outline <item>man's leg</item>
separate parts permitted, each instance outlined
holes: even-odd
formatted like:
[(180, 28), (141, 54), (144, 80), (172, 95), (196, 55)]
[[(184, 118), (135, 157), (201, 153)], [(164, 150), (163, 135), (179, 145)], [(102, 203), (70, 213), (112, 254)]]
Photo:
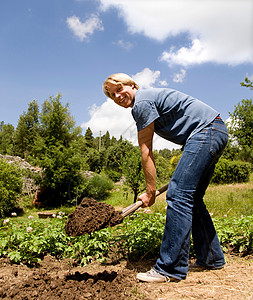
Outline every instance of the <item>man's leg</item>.
[[(182, 279), (186, 277), (188, 270), (189, 248), (192, 223), (192, 219), (193, 209), (196, 192), (198, 191), (203, 178), (208, 178), (201, 191), (203, 195), (208, 185), (210, 179), (213, 172), (214, 166), (222, 152), (227, 142), (228, 137), (226, 128), (223, 121), (211, 124), (200, 132), (194, 135), (186, 144), (181, 158), (170, 182), (167, 194), (167, 201), (168, 205), (167, 212), (165, 229), (161, 247), (160, 256), (154, 268), (159, 273), (172, 277)], [(211, 249), (217, 266), (223, 263), (223, 256), (211, 218), (204, 206), (198, 203), (197, 207), (199, 207), (201, 216), (203, 213), (203, 218), (207, 217), (205, 230), (210, 232)], [(202, 237), (207, 240), (207, 235)], [(196, 227), (193, 229), (196, 231)]]

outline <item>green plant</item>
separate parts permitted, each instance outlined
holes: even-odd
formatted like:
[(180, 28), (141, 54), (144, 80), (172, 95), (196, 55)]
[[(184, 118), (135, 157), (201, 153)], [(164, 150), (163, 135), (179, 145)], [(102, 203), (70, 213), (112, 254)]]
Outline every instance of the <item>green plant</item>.
[(218, 235), (223, 249), (225, 252), (230, 251), (230, 252), (239, 253), (243, 255), (252, 254), (253, 250), (253, 216), (244, 217), (243, 216), (239, 218), (230, 218), (226, 217), (221, 219), (214, 219), (214, 222), (216, 229)]
[(124, 257), (138, 259), (145, 256), (153, 256), (158, 254), (163, 234), (165, 220), (165, 216), (158, 213), (150, 215), (145, 213), (142, 213), (133, 215), (126, 220), (122, 225), (117, 228), (118, 235), (116, 235), (114, 239), (117, 245), (118, 249)]
[(121, 173), (111, 169), (106, 169), (105, 171), (109, 178), (115, 182), (119, 181), (121, 179), (122, 175)]
[[(137, 213), (124, 219), (124, 222), (116, 227), (110, 228), (106, 228), (96, 232), (82, 236), (72, 237), (66, 234), (64, 228), (66, 218), (63, 214), (57, 213), (58, 218), (48, 219), (29, 218), (23, 219), (8, 219), (0, 221), (0, 257), (8, 256), (12, 262), (19, 263), (35, 264), (40, 262), (45, 255), (49, 254), (58, 258), (69, 258), (74, 259), (77, 264), (84, 265), (92, 261), (97, 260), (104, 263), (113, 253), (117, 253), (118, 258), (122, 257), (134, 260), (151, 257), (153, 258), (158, 256), (164, 228), (165, 216), (158, 213), (152, 214), (143, 212), (144, 213)], [(213, 219), (224, 252), (231, 252), (242, 255), (253, 254), (253, 216), (246, 217), (226, 217)], [(195, 254), (191, 243), (191, 251), (190, 256)]]
[(87, 186), (85, 194), (89, 197), (90, 197), (94, 198), (98, 200), (103, 199), (108, 195), (109, 190), (112, 190), (113, 186), (113, 182), (107, 177), (104, 175), (96, 175), (88, 179)]
[(20, 196), (22, 189), (22, 181), (21, 172), (19, 168), (14, 164), (9, 164), (4, 160), (1, 159), (0, 162), (0, 217), (4, 217), (6, 214), (10, 213), (12, 209), (14, 209), (17, 204), (18, 197)]
[(220, 183), (218, 184), (227, 183), (234, 183), (238, 182), (238, 183), (250, 181), (249, 180), (251, 169), (251, 164), (249, 163), (238, 161), (230, 161), (226, 159), (221, 158), (217, 164), (212, 179), (212, 183)]

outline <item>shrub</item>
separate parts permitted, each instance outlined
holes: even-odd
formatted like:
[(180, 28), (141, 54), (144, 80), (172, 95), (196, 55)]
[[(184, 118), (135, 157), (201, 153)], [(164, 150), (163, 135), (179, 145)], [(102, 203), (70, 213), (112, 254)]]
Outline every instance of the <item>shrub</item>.
[(0, 160), (0, 217), (3, 217), (14, 209), (17, 204), (18, 197), (19, 197), (22, 191), (22, 182), (21, 171), (16, 165), (7, 163), (5, 160)]
[(120, 180), (122, 176), (122, 174), (120, 172), (112, 170), (113, 169), (106, 169), (105, 171), (109, 178), (114, 182), (116, 182)]
[(88, 179), (87, 187), (86, 192), (86, 196), (94, 198), (98, 200), (104, 199), (108, 194), (109, 190), (111, 190), (113, 187), (113, 182), (108, 178), (104, 175), (96, 175)]
[(213, 183), (217, 183), (221, 184), (226, 183), (237, 183), (248, 182), (251, 170), (251, 166), (250, 163), (243, 162), (239, 161), (230, 161), (226, 159), (220, 159), (216, 166), (212, 180)]

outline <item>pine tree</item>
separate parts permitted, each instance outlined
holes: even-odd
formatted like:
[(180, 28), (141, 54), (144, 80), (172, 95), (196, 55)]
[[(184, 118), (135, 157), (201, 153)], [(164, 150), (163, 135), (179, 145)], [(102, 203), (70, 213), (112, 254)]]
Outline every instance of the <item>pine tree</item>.
[(36, 100), (32, 100), (29, 104), (27, 112), (25, 112), (20, 116), (14, 137), (14, 151), (15, 155), (17, 155), (23, 158), (27, 158), (28, 156), (31, 152), (35, 143), (35, 142), (39, 135), (39, 108), (38, 104)]

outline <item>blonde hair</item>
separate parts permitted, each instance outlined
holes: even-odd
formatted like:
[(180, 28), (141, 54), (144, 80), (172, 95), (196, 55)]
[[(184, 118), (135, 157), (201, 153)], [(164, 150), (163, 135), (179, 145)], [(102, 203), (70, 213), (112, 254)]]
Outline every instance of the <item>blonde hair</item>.
[(110, 83), (116, 85), (122, 84), (123, 85), (131, 85), (133, 84), (136, 89), (139, 89), (139, 85), (128, 75), (124, 73), (117, 73), (112, 75), (111, 75), (104, 81), (103, 86), (103, 90), (106, 96), (110, 98), (111, 98), (108, 88), (108, 83)]

